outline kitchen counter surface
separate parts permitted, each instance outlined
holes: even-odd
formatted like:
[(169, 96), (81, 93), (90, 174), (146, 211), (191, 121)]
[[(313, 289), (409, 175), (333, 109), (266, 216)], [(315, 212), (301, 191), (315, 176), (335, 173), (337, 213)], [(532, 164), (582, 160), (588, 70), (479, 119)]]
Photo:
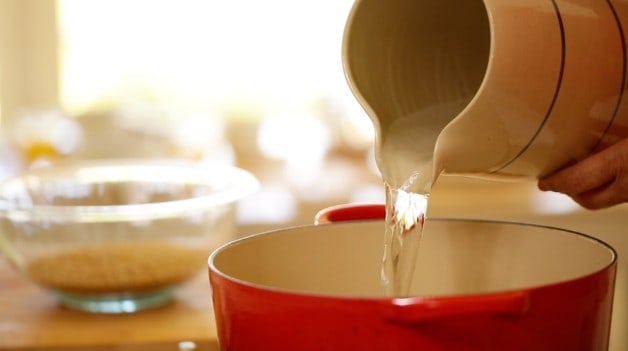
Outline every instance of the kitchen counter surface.
[(133, 314), (116, 315), (92, 314), (60, 307), (53, 297), (18, 274), (4, 261), (0, 261), (0, 350), (117, 350), (132, 351), (136, 350), (167, 351), (177, 351), (179, 341), (192, 341), (196, 343), (199, 351), (218, 350), (210, 300), (210, 289), (206, 274), (201, 274), (177, 291), (174, 301), (164, 307)]
[[(145, 350), (158, 351), (177, 350), (179, 342), (186, 340), (196, 342), (199, 351), (218, 349), (210, 299), (210, 289), (206, 274), (201, 273), (177, 292), (174, 302), (162, 308), (129, 315), (96, 315), (75, 311), (60, 307), (52, 297), (14, 271), (4, 260), (0, 258), (0, 350), (122, 350), (126, 351)], [(430, 217), (457, 217), (498, 219), (550, 225), (583, 232), (598, 237), (615, 247), (619, 254), (619, 265), (616, 288), (610, 351), (628, 351), (628, 307), (626, 303), (628, 291), (628, 268), (624, 257), (628, 256), (628, 208), (624, 205), (601, 211), (586, 211), (575, 207), (567, 201), (536, 191), (533, 184), (526, 183), (494, 186), (488, 187), (485, 183), (453, 181), (434, 191), (430, 200)], [(319, 208), (332, 204), (317, 203), (301, 207), (300, 216), (293, 224), (311, 223), (314, 214)], [(253, 225), (240, 227), (241, 235), (249, 234), (283, 226), (279, 225)], [(549, 203), (554, 203), (554, 207), (545, 207)]]

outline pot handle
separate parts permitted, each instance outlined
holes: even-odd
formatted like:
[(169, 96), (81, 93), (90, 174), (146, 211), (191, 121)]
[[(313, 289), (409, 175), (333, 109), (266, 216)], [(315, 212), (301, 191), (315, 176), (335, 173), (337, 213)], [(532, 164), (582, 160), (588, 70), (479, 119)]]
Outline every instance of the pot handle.
[(373, 220), (378, 219), (382, 220), (385, 219), (385, 204), (365, 203), (352, 203), (348, 204), (343, 204), (327, 207), (319, 211), (315, 216), (315, 225), (326, 224), (337, 222), (342, 222), (362, 220)]
[[(529, 307), (530, 295), (529, 291), (518, 291), (457, 297), (441, 297), (437, 298), (421, 297), (395, 298), (383, 304), (387, 318), (392, 322), (413, 323), (450, 318), (478, 316), (520, 316), (526, 313)], [(385, 205), (370, 203), (351, 203), (327, 207), (319, 211), (315, 216), (315, 225), (349, 221), (385, 219)]]
[(431, 322), (444, 319), (486, 316), (492, 316), (515, 317), (524, 315), (528, 311), (530, 304), (530, 295), (527, 290), (510, 292), (454, 297), (424, 298), (418, 297), (398, 298), (392, 299), (392, 304), (388, 303), (384, 304), (386, 318), (391, 322), (408, 323)]

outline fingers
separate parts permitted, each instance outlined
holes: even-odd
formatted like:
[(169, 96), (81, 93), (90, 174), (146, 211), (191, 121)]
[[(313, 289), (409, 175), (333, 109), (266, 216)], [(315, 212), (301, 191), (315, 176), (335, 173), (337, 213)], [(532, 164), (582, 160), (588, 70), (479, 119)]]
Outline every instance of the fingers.
[(554, 191), (564, 193), (570, 195), (576, 195), (607, 184), (613, 177), (613, 167), (610, 160), (613, 156), (607, 149), (597, 154), (595, 154), (575, 164), (565, 168), (539, 181), (539, 189), (546, 191)]
[(573, 200), (583, 207), (592, 210), (601, 209), (622, 203), (628, 200), (625, 194), (626, 189), (622, 189), (617, 183), (612, 183), (612, 184), (605, 186), (579, 194), (573, 195), (571, 196)]
[(539, 181), (538, 185), (540, 190), (560, 192), (571, 197), (582, 206), (589, 209), (598, 209), (611, 206), (628, 201), (628, 139), (625, 139), (575, 164), (565, 168)]

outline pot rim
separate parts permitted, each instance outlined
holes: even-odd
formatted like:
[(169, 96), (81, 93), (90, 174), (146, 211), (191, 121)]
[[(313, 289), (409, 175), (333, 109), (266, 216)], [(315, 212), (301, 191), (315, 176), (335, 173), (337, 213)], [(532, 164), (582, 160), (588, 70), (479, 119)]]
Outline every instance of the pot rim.
[[(552, 282), (547, 284), (535, 285), (525, 287), (468, 294), (429, 295), (393, 296), (356, 296), (315, 293), (281, 288), (251, 282), (230, 276), (217, 268), (214, 261), (217, 255), (230, 247), (238, 245), (245, 241), (256, 239), (269, 235), (286, 232), (301, 228), (315, 227), (319, 225), (300, 225), (262, 232), (237, 239), (222, 245), (214, 250), (208, 257), (208, 264), (210, 283), (213, 275), (240, 286), (269, 293), (296, 297), (351, 301), (362, 301), (385, 302), (400, 305), (412, 304), (424, 300), (445, 300), (454, 298), (490, 296), (516, 294), (535, 290), (553, 288), (551, 287), (568, 284), (587, 279), (606, 271), (617, 265), (618, 253), (611, 245), (600, 239), (584, 233), (568, 229), (547, 225), (504, 220), (496, 220), (473, 218), (461, 218), (435, 217), (428, 221), (445, 222), (467, 222), (532, 227), (557, 231), (576, 236), (592, 241), (606, 249), (610, 252), (611, 258), (607, 264), (589, 273), (573, 278)], [(351, 226), (357, 223), (376, 222), (383, 222), (383, 218), (329, 223), (320, 226), (335, 225)]]

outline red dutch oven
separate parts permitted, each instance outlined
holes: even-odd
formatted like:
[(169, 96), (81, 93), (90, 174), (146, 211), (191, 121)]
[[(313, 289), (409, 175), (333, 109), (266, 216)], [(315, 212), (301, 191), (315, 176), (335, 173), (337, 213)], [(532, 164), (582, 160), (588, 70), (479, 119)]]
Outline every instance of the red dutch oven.
[(222, 351), (272, 350), (277, 351), (351, 350), (508, 351), (594, 351), (607, 350), (616, 270), (616, 253), (610, 246), (589, 236), (565, 230), (543, 226), (491, 221), (444, 219), (429, 219), (426, 223), (410, 295), (406, 297), (386, 297), (380, 283), (380, 268), (383, 249), (384, 209), (382, 205), (344, 205), (323, 210), (317, 216), (318, 225), (297, 227), (250, 236), (227, 244), (213, 252), (209, 259), (209, 270), (219, 342)]

